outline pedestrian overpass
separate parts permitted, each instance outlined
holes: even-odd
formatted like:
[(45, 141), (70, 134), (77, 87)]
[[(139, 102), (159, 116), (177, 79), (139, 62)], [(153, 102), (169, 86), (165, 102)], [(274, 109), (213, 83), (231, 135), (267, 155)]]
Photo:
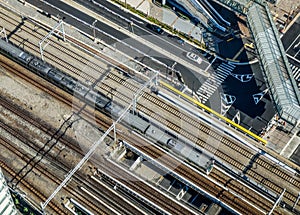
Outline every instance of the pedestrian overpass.
[(300, 96), (298, 87), (294, 79), (281, 41), (279, 37), (277, 29), (274, 23), (268, 6), (266, 2), (262, 0), (213, 0), (216, 2), (247, 17), (249, 27), (254, 39), (260, 60), (260, 64), (272, 98), (279, 117), (294, 127), (298, 126), (300, 122)]
[(266, 81), (277, 110), (279, 117), (294, 126), (298, 125), (300, 121), (300, 96), (298, 87), (293, 77), (283, 46), (279, 37), (277, 28), (273, 22), (268, 6), (264, 4), (259, 4), (255, 3), (248, 9), (247, 16), (249, 26), (254, 38), (264, 75)]

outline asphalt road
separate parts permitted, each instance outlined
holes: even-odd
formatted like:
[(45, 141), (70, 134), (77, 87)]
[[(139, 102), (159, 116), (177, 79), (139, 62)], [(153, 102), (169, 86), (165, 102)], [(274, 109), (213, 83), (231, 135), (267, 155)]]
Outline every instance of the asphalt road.
[[(171, 59), (167, 54), (169, 52), (192, 64), (193, 64), (203, 70), (209, 65), (204, 61), (200, 66), (186, 58), (186, 53), (192, 49), (192, 46), (186, 44), (183, 46), (179, 44), (167, 36), (166, 32), (162, 35), (156, 34), (146, 27), (146, 22), (136, 17), (133, 18), (131, 14), (125, 12), (119, 8), (105, 1), (98, 0), (97, 2), (130, 20), (134, 20), (133, 30), (134, 34), (138, 35), (151, 42), (148, 46), (108, 25), (100, 20), (95, 23), (96, 30), (96, 37), (113, 46), (132, 57), (136, 58), (137, 60), (141, 60), (152, 68), (159, 69), (163, 74), (167, 72), (165, 68), (157, 63), (154, 62), (149, 59), (145, 62), (145, 56), (117, 41), (118, 40), (122, 41), (140, 51), (160, 61), (165, 64), (170, 66), (174, 63), (174, 59)], [(92, 36), (93, 34), (93, 27), (91, 26), (95, 19), (89, 15), (69, 5), (57, 0), (47, 0), (47, 2), (55, 7), (50, 6), (45, 3), (38, 0), (28, 0), (27, 2), (41, 9), (54, 16), (63, 18), (65, 22), (76, 27)], [(93, 4), (91, 1), (76, 0), (95, 12), (115, 23), (122, 26), (127, 29), (130, 27), (127, 22), (120, 18), (116, 18), (111, 12)], [(183, 79), (186, 80), (198, 71), (192, 71), (178, 62), (174, 69), (180, 71), (183, 76)], [(154, 44), (166, 51), (166, 56), (160, 53), (152, 48), (150, 44)], [(200, 86), (199, 80), (194, 80), (193, 86), (188, 86), (191, 87)], [(113, 35), (116, 39), (111, 38), (100, 31), (103, 31), (110, 35)], [(191, 83), (187, 80), (187, 84)], [(82, 23), (81, 21), (85, 22), (86, 24)]]
[[(120, 8), (112, 4), (107, 1), (99, 0), (94, 0), (95, 4), (92, 3), (92, 1), (80, 0), (75, 0), (76, 2), (81, 4), (104, 17), (130, 31), (128, 23), (124, 19), (125, 18), (133, 23), (133, 33), (145, 39), (169, 52), (184, 59), (200, 68), (200, 69), (205, 70), (208, 65), (209, 64), (204, 61), (200, 66), (186, 59), (186, 53), (190, 51), (194, 52), (198, 54), (194, 47), (186, 43), (187, 44), (182, 45), (177, 39), (173, 37), (169, 37), (170, 35), (165, 32), (162, 36), (152, 31), (146, 26), (148, 24), (144, 20), (127, 12)], [(184, 66), (179, 63), (173, 69), (180, 71), (184, 78), (185, 82), (190, 88), (194, 87), (195, 88), (200, 86), (200, 83), (197, 79), (195, 82), (195, 75), (188, 69)], [(171, 65), (175, 62), (166, 58), (166, 56), (159, 55), (158, 56), (154, 50), (153, 55), (148, 54), (154, 57), (160, 61), (168, 65)], [(162, 71), (163, 69), (152, 63), (151, 66)], [(119, 18), (112, 14), (109, 10), (121, 16), (122, 18)], [(144, 57), (141, 57), (141, 60), (145, 63)], [(204, 78), (200, 77), (200, 80)]]
[[(252, 95), (263, 90), (263, 86), (257, 85), (257, 81), (253, 80), (248, 83), (243, 83), (230, 76), (225, 81), (223, 84), (223, 91), (226, 93), (236, 96), (237, 100), (233, 106), (234, 111), (228, 113), (230, 117), (230, 113), (236, 112), (236, 108), (241, 111), (242, 125), (248, 128), (251, 127), (256, 134), (264, 127), (266, 122), (274, 115), (274, 111), (266, 111), (266, 106), (272, 106), (270, 99), (265, 99), (255, 106)], [(181, 50), (189, 51), (192, 48), (187, 44), (182, 47), (181, 45), (171, 46), (166, 47), (166, 42), (169, 38), (165, 35), (155, 35), (147, 29), (145, 21), (138, 18), (137, 17), (135, 22), (134, 33), (148, 40), (172, 53), (182, 53), (177, 55), (185, 59), (185, 52)], [(88, 1), (80, 0), (74, 0), (80, 3), (117, 24), (127, 28), (129, 24), (119, 19), (115, 19), (113, 15), (106, 10), (100, 7), (96, 7)], [(224, 42), (225, 46), (219, 46), (220, 49), (225, 56), (233, 57), (240, 49), (243, 45), (240, 39), (237, 38), (230, 42)], [(179, 64), (175, 68), (181, 71), (183, 71), (186, 82), (193, 91), (199, 88), (204, 79), (197, 77), (192, 73), (188, 71), (185, 74), (186, 68)], [(96, 2), (117, 13), (129, 20), (132, 20), (132, 15), (111, 4), (106, 1), (96, 0)], [(251, 73), (251, 68), (247, 68), (245, 66), (236, 68), (236, 73)], [(142, 57), (141, 61), (146, 64), (150, 64), (155, 67), (147, 58)], [(264, 119), (264, 123), (258, 120), (254, 120), (258, 117)], [(160, 55), (155, 57), (161, 61), (164, 62)], [(148, 54), (154, 56), (155, 53), (150, 51)], [(242, 55), (241, 54), (241, 57), (248, 58)], [(209, 106), (213, 104), (212, 100)], [(168, 65), (172, 65), (171, 61)], [(247, 59), (243, 59), (245, 62)], [(155, 69), (159, 69), (157, 66)], [(242, 114), (246, 112), (246, 115)]]
[(299, 44), (298, 48), (295, 48), (295, 45), (299, 43), (300, 43), (300, 36), (299, 31), (300, 33), (300, 19), (299, 17), (296, 21), (284, 35), (282, 38), (282, 42), (288, 56), (290, 58), (292, 57), (296, 59), (300, 62), (300, 44)]
[[(190, 45), (186, 44), (183, 46), (170, 39), (166, 33), (162, 35), (156, 34), (146, 27), (146, 22), (128, 13), (106, 1), (96, 0), (101, 6), (96, 6), (89, 1), (79, 0), (75, 0), (90, 9), (118, 25), (128, 29), (129, 26), (127, 21), (114, 15), (110, 10), (115, 12), (129, 20), (134, 20), (134, 33), (148, 41), (185, 60), (190, 61), (186, 57), (186, 52), (191, 50), (206, 60), (208, 60), (194, 49)], [(237, 96), (237, 100), (232, 108), (237, 109), (248, 116), (241, 116), (244, 120), (248, 121), (248, 126), (242, 123), (246, 127), (252, 126), (256, 133), (261, 129), (269, 118), (269, 116), (263, 117), (266, 121), (258, 126), (255, 118), (266, 114), (266, 106), (270, 106), (264, 102), (270, 103), (265, 100), (260, 102), (259, 105), (253, 105), (253, 100), (252, 95), (262, 90), (262, 86), (256, 84), (254, 80), (249, 83), (241, 83), (230, 76), (222, 85), (222, 92)], [(42, 9), (55, 16), (64, 17), (64, 21), (93, 36), (93, 30), (91, 24), (95, 21), (95, 19), (79, 10), (68, 5), (60, 1), (54, 0), (46, 0), (51, 4), (61, 9), (61, 11), (45, 4), (37, 0), (28, 0), (29, 3), (33, 4)], [(145, 45), (108, 25), (99, 19), (94, 26), (114, 36), (120, 40), (170, 66), (175, 62), (169, 57), (159, 53), (150, 47)], [(99, 38), (121, 50), (154, 69), (159, 70), (165, 75), (166, 70), (162, 66), (121, 43), (97, 31), (95, 35)], [(175, 70), (179, 70), (182, 74), (186, 84), (195, 92), (206, 79), (194, 71), (192, 72), (180, 63), (175, 66)], [(230, 42), (229, 46), (219, 48), (226, 50), (227, 54), (233, 55), (240, 49), (241, 45), (240, 41), (236, 40)], [(245, 73), (246, 70), (251, 71), (251, 69), (240, 68), (236, 68), (235, 73)], [(203, 63), (196, 66), (204, 70), (209, 65), (206, 63)], [(210, 104), (215, 107), (214, 99), (219, 99), (219, 95), (215, 98), (211, 98)], [(90, 25), (89, 26), (77, 20), (72, 15)], [(228, 115), (236, 113), (229, 111)], [(218, 107), (221, 101), (217, 101)]]
[[(254, 94), (259, 93), (266, 89), (265, 83), (259, 68), (258, 62), (256, 65), (248, 66), (241, 66), (234, 71), (236, 73), (244, 71), (244, 74), (253, 72), (254, 76), (251, 81), (243, 83), (238, 80), (232, 76), (230, 76), (226, 79), (222, 85), (222, 89), (224, 93), (235, 96), (236, 100), (232, 106), (229, 110), (226, 115), (231, 120), (239, 110), (241, 119), (240, 125), (248, 129), (251, 128), (251, 131), (258, 134), (261, 130), (275, 114), (275, 111), (270, 97), (268, 94), (264, 95), (262, 99), (256, 105), (253, 96)], [(257, 70), (254, 69), (256, 66)]]
[(290, 158), (292, 161), (299, 165), (300, 165), (300, 146), (298, 146), (296, 150), (294, 152)]

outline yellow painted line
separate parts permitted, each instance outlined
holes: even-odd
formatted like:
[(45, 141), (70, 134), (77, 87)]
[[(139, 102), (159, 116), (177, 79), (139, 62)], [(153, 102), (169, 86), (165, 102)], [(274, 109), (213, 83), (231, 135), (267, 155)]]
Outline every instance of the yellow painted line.
[(228, 39), (227, 38), (227, 42), (229, 42), (234, 39), (233, 37)]
[(244, 47), (248, 47), (252, 49), (254, 49), (254, 47), (253, 43), (248, 44), (250, 43), (246, 43), (245, 45), (244, 43)]
[(267, 141), (245, 128), (238, 124), (227, 118), (215, 111), (203, 104), (187, 95), (178, 90), (166, 83), (162, 81), (159, 81), (161, 85), (167, 88), (183, 97), (192, 102), (198, 106), (202, 108), (208, 112), (211, 113), (219, 118), (235, 127), (241, 131), (249, 135), (264, 145), (268, 144), (267, 143)]

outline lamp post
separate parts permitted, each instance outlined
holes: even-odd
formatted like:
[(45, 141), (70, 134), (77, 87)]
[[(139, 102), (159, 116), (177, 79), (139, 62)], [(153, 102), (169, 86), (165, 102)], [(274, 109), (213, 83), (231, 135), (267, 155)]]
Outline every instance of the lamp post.
[(173, 83), (174, 79), (174, 68), (177, 64), (176, 60), (172, 65), (171, 68), (172, 75), (171, 73), (172, 77), (171, 75), (171, 80)]

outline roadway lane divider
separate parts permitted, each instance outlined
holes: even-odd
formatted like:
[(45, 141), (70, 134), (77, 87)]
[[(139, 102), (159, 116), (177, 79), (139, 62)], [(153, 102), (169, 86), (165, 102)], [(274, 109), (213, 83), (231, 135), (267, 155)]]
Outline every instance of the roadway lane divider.
[(217, 112), (208, 107), (200, 102), (189, 96), (185, 94), (168, 84), (162, 81), (159, 81), (160, 85), (183, 97), (184, 98), (189, 101), (208, 112), (208, 113), (212, 114), (223, 121), (236, 128), (240, 131), (248, 135), (248, 136), (261, 143), (265, 146), (268, 142), (266, 140), (250, 131), (242, 126), (223, 116)]

